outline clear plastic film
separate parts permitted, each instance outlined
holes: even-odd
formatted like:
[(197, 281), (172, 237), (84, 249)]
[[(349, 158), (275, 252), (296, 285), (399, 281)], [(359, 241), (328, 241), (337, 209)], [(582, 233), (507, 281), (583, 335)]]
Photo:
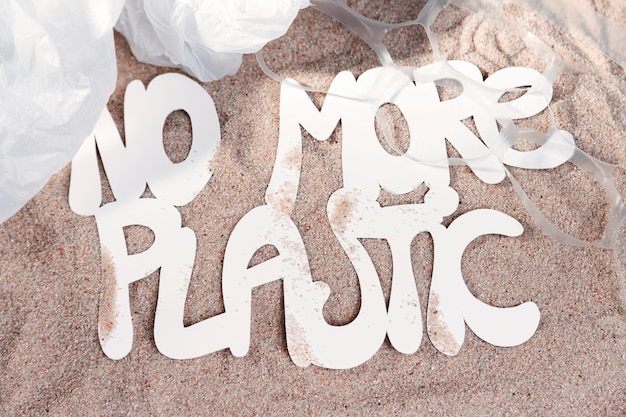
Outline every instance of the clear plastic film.
[(45, 2), (2, 0), (0, 6), (0, 223), (11, 216), (45, 185), (50, 176), (69, 162), (93, 127), (115, 86), (117, 72), (112, 27), (123, 5), (122, 0), (108, 2), (76, 0)]
[[(415, 84), (426, 83), (440, 84), (451, 79), (460, 83), (464, 91), (464, 99), (469, 99), (476, 114), (482, 114), (484, 121), (477, 126), (484, 149), (473, 153), (469, 151), (460, 158), (447, 158), (447, 166), (468, 165), (484, 182), (495, 183), (508, 177), (521, 203), (537, 226), (546, 234), (560, 243), (577, 246), (595, 246), (614, 250), (619, 272), (623, 276), (624, 271), (619, 268), (619, 246), (624, 239), (620, 234), (626, 219), (626, 209), (613, 177), (616, 166), (600, 161), (578, 148), (571, 134), (557, 126), (549, 104), (552, 98), (552, 85), (568, 64), (560, 61), (550, 47), (535, 35), (511, 25), (507, 29), (513, 27), (531, 50), (545, 61), (544, 71), (535, 75), (527, 74), (526, 81), (515, 84), (513, 76), (505, 80), (504, 71), (483, 80), (481, 76), (474, 78), (454, 61), (444, 61), (439, 54), (437, 37), (431, 29), (432, 24), (442, 10), (451, 5), (505, 22), (502, 7), (511, 2), (483, 0), (431, 0), (424, 6), (416, 19), (399, 23), (385, 23), (362, 16), (338, 0), (314, 0), (311, 5), (345, 25), (371, 47), (384, 67), (394, 69), (409, 76)], [(527, 169), (549, 169), (565, 163), (574, 164), (605, 191), (609, 211), (602, 236), (594, 241), (588, 241), (572, 236), (553, 224), (530, 197), (508, 167), (517, 167)], [(560, 26), (598, 49), (623, 67), (626, 63), (625, 48), (626, 28), (598, 14), (587, 6), (528, 0), (514, 1)], [(426, 32), (435, 60), (430, 69), (418, 69), (396, 65), (382, 40), (389, 31), (411, 25), (420, 25)], [(439, 165), (444, 161), (424, 159), (398, 149), (385, 117), (379, 110), (383, 89), (395, 88), (393, 84), (380, 77), (381, 91), (375, 91), (366, 97), (347, 97), (370, 104), (390, 148), (422, 165)], [(551, 131), (544, 133), (516, 126), (516, 120), (534, 115), (541, 111), (547, 112), (552, 122)], [(293, 80), (284, 78), (271, 70), (263, 59), (262, 53), (258, 53), (257, 58), (262, 69), (272, 78), (310, 92), (319, 92), (332, 95), (336, 92), (301, 85)], [(524, 114), (523, 107), (514, 103), (528, 104), (529, 99), (539, 106), (532, 113)], [(536, 150), (523, 152), (513, 148), (522, 142), (535, 144)], [(507, 103), (499, 103), (499, 99), (507, 93), (516, 93), (521, 96)], [(491, 170), (497, 174), (489, 179), (489, 174), (480, 175)]]
[(621, 66), (626, 68), (626, 29), (617, 22), (606, 18), (598, 13), (592, 8), (581, 2), (547, 1), (534, 0), (515, 0), (516, 3), (532, 10), (539, 15), (545, 17), (575, 36), (592, 44)]

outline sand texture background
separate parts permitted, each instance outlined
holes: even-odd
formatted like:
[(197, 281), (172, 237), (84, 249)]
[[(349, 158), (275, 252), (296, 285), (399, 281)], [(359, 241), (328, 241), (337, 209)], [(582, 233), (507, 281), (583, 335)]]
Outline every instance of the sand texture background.
[[(73, 214), (67, 200), (70, 166), (61, 170), (33, 200), (0, 227), (0, 416), (130, 415), (267, 416), (318, 415), (406, 415), (477, 416), (481, 415), (612, 416), (626, 415), (626, 321), (624, 283), (618, 271), (624, 252), (615, 264), (612, 250), (561, 245), (545, 235), (535, 226), (506, 180), (494, 186), (480, 182), (467, 167), (451, 167), (452, 185), (460, 194), (461, 204), (454, 216), (478, 208), (494, 208), (517, 218), (526, 229), (521, 237), (484, 236), (474, 241), (466, 251), (462, 267), (469, 289), (480, 299), (498, 306), (511, 306), (532, 299), (543, 316), (535, 336), (517, 348), (498, 348), (481, 341), (468, 329), (464, 346), (455, 358), (439, 353), (425, 336), (418, 352), (409, 356), (396, 352), (387, 341), (373, 358), (357, 368), (341, 371), (293, 365), (287, 352), (281, 282), (274, 282), (254, 290), (250, 353), (241, 359), (223, 351), (192, 360), (174, 361), (158, 353), (152, 336), (159, 272), (129, 286), (135, 334), (132, 352), (119, 362), (108, 359), (100, 349), (97, 332), (98, 305), (101, 288), (100, 247), (94, 218)], [(253, 56), (246, 56), (238, 74), (203, 85), (215, 101), (222, 129), (222, 143), (211, 165), (215, 174), (195, 201), (180, 209), (184, 225), (193, 229), (199, 243), (185, 314), (187, 325), (223, 312), (220, 281), (225, 245), (237, 221), (251, 209), (264, 203), (264, 193), (272, 172), (278, 135), (280, 85), (262, 72)], [(572, 132), (580, 149), (602, 160), (619, 165), (614, 177), (626, 196), (626, 78), (624, 70), (590, 46), (520, 7), (509, 6), (504, 13), (517, 25), (539, 35), (569, 67), (556, 81), (551, 107), (558, 126)], [(325, 210), (329, 195), (341, 186), (341, 128), (323, 143), (305, 134), (302, 178), (293, 219), (305, 241), (314, 278), (326, 280), (333, 292), (323, 311), (330, 324), (348, 323), (359, 310), (359, 291), (355, 272), (332, 233)], [(318, 10), (303, 10), (286, 36), (268, 45), (263, 53), (270, 68), (303, 84), (327, 89), (336, 74), (345, 69), (357, 75), (380, 64), (367, 44)], [(601, 235), (607, 212), (603, 190), (570, 163), (547, 171), (511, 170), (550, 220), (570, 234), (593, 241)], [(524, 65), (542, 70), (546, 64), (499, 22), (449, 7), (434, 24), (444, 58), (468, 60), (478, 66), (486, 76), (505, 66)], [(117, 88), (108, 105), (119, 129), (123, 132), (123, 96), (127, 83), (138, 78), (146, 84), (158, 74), (173, 71), (136, 62), (122, 36), (116, 36), (119, 71)], [(385, 38), (397, 63), (419, 67), (434, 60), (425, 34), (417, 26), (392, 32)], [(347, 2), (365, 15), (392, 23), (416, 17), (424, 1), (358, 1)], [(412, 243), (413, 263), (423, 313), (426, 307), (434, 247), (428, 234), (419, 234)], [(165, 127), (164, 143), (173, 160), (185, 158), (189, 143), (189, 125), (184, 116), (177, 112)], [(367, 240), (365, 244), (377, 267), (388, 298), (391, 281), (391, 252), (383, 240)], [(626, 9), (618, 0), (588, 1), (598, 12), (626, 26)], [(152, 235), (141, 227), (128, 228), (129, 251), (138, 252), (150, 246)], [(547, 113), (522, 123), (546, 132), (552, 126)], [(381, 203), (397, 204), (401, 197), (382, 194)], [(105, 183), (105, 201), (113, 200)], [(623, 231), (618, 250), (626, 248)], [(324, 97), (314, 94), (318, 106)]]

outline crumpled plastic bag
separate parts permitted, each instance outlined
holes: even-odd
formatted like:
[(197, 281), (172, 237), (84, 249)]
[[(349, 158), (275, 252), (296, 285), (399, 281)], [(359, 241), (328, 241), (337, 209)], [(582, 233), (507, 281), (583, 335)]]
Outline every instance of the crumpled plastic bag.
[(117, 71), (112, 28), (120, 17), (116, 28), (125, 35), (138, 59), (152, 64), (182, 68), (202, 81), (214, 80), (235, 72), (241, 63), (243, 53), (259, 51), (267, 42), (284, 34), (300, 9), (309, 5), (308, 0), (68, 0), (45, 1), (23, 0), (0, 0), (0, 223), (10, 217), (41, 189), (52, 175), (68, 163), (93, 128), (115, 86)]
[(0, 0), (0, 223), (11, 216), (46, 184), (51, 175), (67, 164), (91, 131), (115, 86), (117, 71), (113, 38), (111, 28), (117, 19), (123, 5), (123, 0), (57, 0), (53, 2), (26, 0)]
[(242, 54), (257, 52), (268, 42), (281, 36), (285, 33), (301, 8), (309, 6), (309, 0), (127, 0), (125, 7), (115, 28), (125, 36), (135, 56), (141, 61), (157, 65), (181, 68), (202, 81), (211, 81), (236, 72), (241, 63)]

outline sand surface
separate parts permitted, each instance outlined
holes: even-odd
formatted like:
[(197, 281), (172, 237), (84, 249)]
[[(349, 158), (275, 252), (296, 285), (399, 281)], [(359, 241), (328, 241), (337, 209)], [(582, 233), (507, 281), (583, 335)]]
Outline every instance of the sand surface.
[[(545, 236), (533, 223), (506, 180), (496, 185), (483, 184), (465, 167), (451, 168), (452, 184), (462, 199), (456, 215), (478, 208), (494, 208), (517, 218), (526, 229), (521, 237), (484, 236), (474, 241), (464, 254), (463, 269), (467, 285), (477, 298), (497, 306), (511, 306), (532, 299), (543, 314), (538, 330), (528, 342), (513, 348), (492, 347), (467, 330), (465, 343), (457, 357), (448, 357), (436, 350), (426, 335), (418, 352), (407, 356), (394, 350), (387, 340), (373, 359), (354, 369), (339, 371), (315, 367), (299, 368), (291, 360), (287, 350), (281, 282), (274, 282), (254, 290), (250, 352), (240, 359), (223, 350), (197, 359), (178, 361), (162, 356), (155, 347), (153, 331), (159, 272), (129, 286), (135, 333), (131, 354), (117, 362), (106, 357), (100, 348), (97, 331), (99, 298), (103, 287), (99, 239), (94, 218), (74, 215), (67, 202), (70, 172), (68, 165), (28, 204), (0, 227), (0, 415), (113, 415), (283, 416), (302, 415), (444, 415), (618, 416), (626, 414), (626, 300), (619, 268), (624, 268), (624, 251), (615, 263), (612, 250), (562, 245)], [(195, 266), (187, 299), (184, 324), (194, 323), (223, 312), (220, 278), (226, 242), (239, 219), (254, 207), (264, 204), (264, 193), (272, 172), (278, 135), (280, 85), (262, 72), (253, 56), (246, 56), (238, 74), (203, 85), (215, 101), (222, 129), (222, 143), (211, 165), (215, 175), (195, 201), (180, 209), (184, 225), (194, 230), (198, 241)], [(578, 147), (593, 156), (619, 166), (614, 176), (626, 196), (626, 77), (623, 69), (583, 42), (521, 8), (509, 7), (505, 13), (518, 25), (540, 36), (570, 68), (556, 80), (552, 108), (558, 126), (573, 133)], [(305, 134), (302, 179), (293, 219), (303, 236), (314, 278), (327, 281), (333, 292), (323, 311), (329, 324), (345, 324), (359, 311), (359, 291), (355, 273), (330, 228), (325, 206), (330, 194), (341, 186), (341, 129), (323, 143)], [(347, 69), (356, 75), (379, 65), (375, 55), (361, 40), (322, 13), (309, 9), (302, 11), (287, 35), (263, 50), (268, 65), (282, 76), (296, 78), (301, 83), (327, 90), (336, 73)], [(593, 240), (601, 235), (607, 212), (603, 191), (570, 163), (547, 171), (511, 170), (552, 222), (577, 237)], [(468, 60), (478, 66), (486, 76), (505, 66), (524, 65), (543, 71), (545, 64), (509, 30), (492, 20), (449, 7), (434, 24), (444, 58)], [(117, 88), (108, 105), (119, 129), (123, 132), (123, 94), (128, 82), (138, 79), (147, 84), (158, 74), (173, 71), (136, 62), (122, 36), (116, 36), (119, 71)], [(433, 59), (425, 34), (416, 27), (391, 32), (386, 40), (397, 63), (421, 67)], [(395, 23), (416, 16), (424, 1), (358, 1), (348, 3), (369, 17)], [(412, 243), (413, 267), (424, 313), (432, 270), (433, 242), (427, 234), (419, 234)], [(189, 145), (187, 120), (179, 113), (170, 118), (163, 141), (173, 160), (184, 158)], [(391, 284), (391, 253), (385, 241), (370, 239), (364, 243), (378, 270), (388, 298)], [(126, 230), (130, 253), (148, 249), (152, 236), (147, 230), (135, 226)], [(626, 10), (616, 1), (589, 1), (599, 12), (626, 25)], [(552, 124), (545, 114), (525, 123), (545, 132)], [(396, 205), (398, 196), (380, 196), (383, 203)], [(626, 248), (623, 232), (617, 250)], [(104, 184), (105, 202), (113, 198)]]

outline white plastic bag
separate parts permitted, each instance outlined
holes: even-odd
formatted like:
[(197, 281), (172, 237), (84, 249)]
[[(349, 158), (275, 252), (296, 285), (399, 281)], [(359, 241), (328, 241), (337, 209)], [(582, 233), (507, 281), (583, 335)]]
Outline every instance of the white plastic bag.
[(53, 2), (26, 0), (0, 0), (0, 223), (14, 213), (43, 187), (51, 175), (67, 164), (92, 129), (115, 86), (116, 68), (115, 51), (111, 29), (123, 5), (123, 0), (58, 0)]
[(242, 54), (255, 52), (259, 50), (268, 42), (281, 36), (285, 33), (300, 9), (309, 5), (308, 0), (127, 0), (125, 7), (115, 28), (126, 37), (135, 56), (141, 61), (157, 65), (177, 67), (181, 68), (202, 81), (211, 81), (236, 72), (241, 63)]

